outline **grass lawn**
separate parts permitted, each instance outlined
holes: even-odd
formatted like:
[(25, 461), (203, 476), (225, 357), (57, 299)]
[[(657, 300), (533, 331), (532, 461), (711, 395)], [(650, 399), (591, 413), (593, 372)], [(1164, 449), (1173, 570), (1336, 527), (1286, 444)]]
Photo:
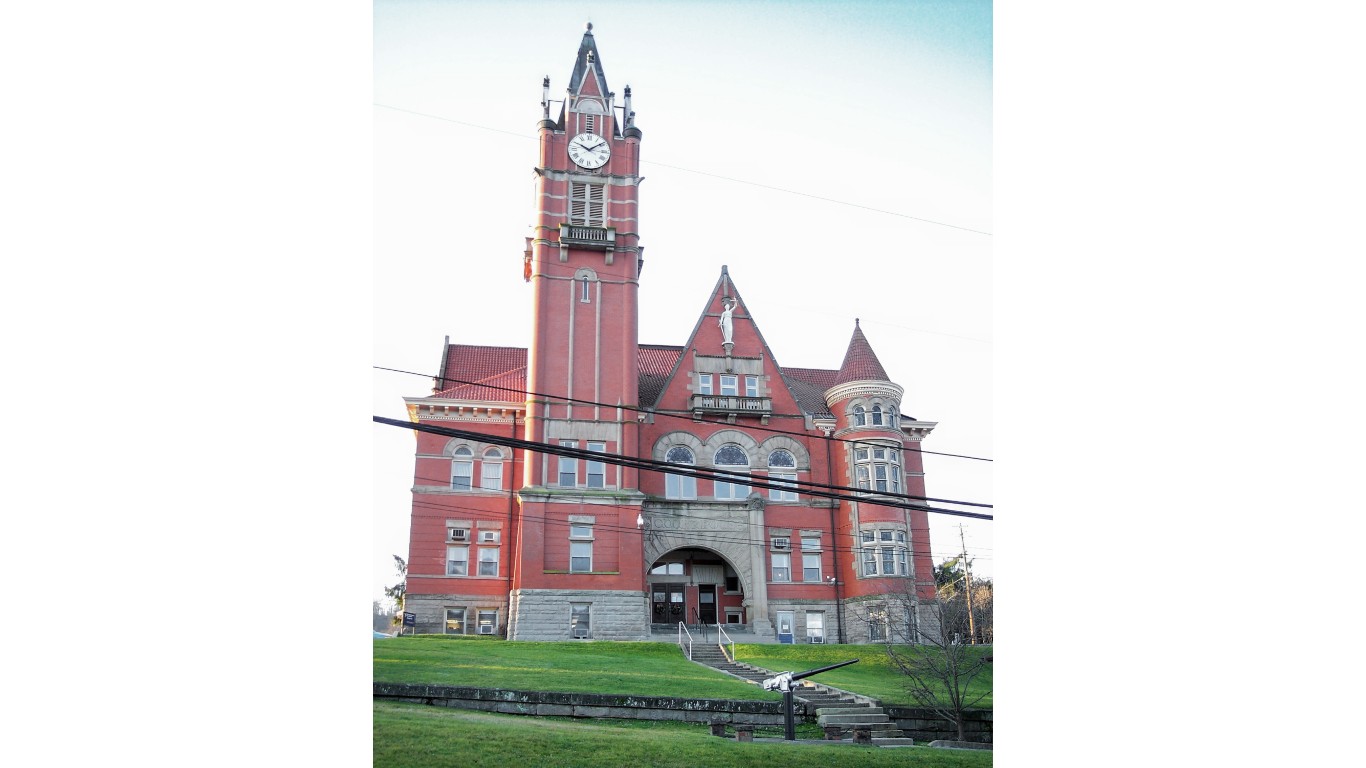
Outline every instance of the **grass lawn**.
[[(757, 700), (778, 700), (782, 696), (687, 661), (675, 644), (643, 642), (510, 642), (495, 638), (419, 635), (374, 640), (373, 679), (377, 682), (425, 684), (546, 691)], [(859, 663), (821, 674), (813, 680), (880, 699), (886, 704), (915, 706), (902, 684), (902, 677), (891, 666), (881, 645), (800, 645), (736, 644), (737, 659), (776, 671), (802, 671), (858, 657)], [(989, 691), (993, 680), (990, 667), (975, 682), (970, 692)], [(976, 707), (991, 708), (992, 698), (989, 692)]]
[(756, 700), (780, 700), (782, 696), (688, 661), (674, 644), (643, 642), (509, 642), (494, 638), (419, 635), (374, 641), (373, 678), (375, 682), (426, 684), (545, 691)]
[[(802, 671), (856, 658), (858, 663), (820, 674), (811, 680), (880, 699), (888, 705), (918, 706), (905, 690), (900, 673), (891, 666), (882, 645), (795, 645), (737, 644), (735, 648), (737, 660), (776, 671)], [(973, 708), (992, 709), (992, 670), (990, 666), (969, 687), (969, 699), (984, 691), (986, 696)], [(983, 654), (991, 653), (990, 648), (972, 649)]]
[(757, 765), (781, 765), (785, 768), (812, 768), (916, 765), (922, 768), (986, 768), (992, 765), (991, 751), (945, 750), (918, 747), (899, 749), (829, 745), (743, 743), (711, 736), (705, 725), (665, 722), (571, 720), (493, 714), (377, 700), (373, 706), (373, 765), (389, 768), (426, 768), (487, 766), (526, 768), (574, 766), (582, 768), (671, 768), (738, 768)]

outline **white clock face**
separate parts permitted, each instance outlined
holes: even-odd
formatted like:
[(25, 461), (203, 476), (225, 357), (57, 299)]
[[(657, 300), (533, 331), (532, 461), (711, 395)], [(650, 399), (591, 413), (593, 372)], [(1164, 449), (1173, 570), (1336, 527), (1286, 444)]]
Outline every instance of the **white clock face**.
[(571, 139), (568, 145), (568, 153), (571, 159), (578, 165), (585, 168), (594, 169), (603, 166), (610, 157), (610, 146), (604, 138), (595, 134), (585, 133), (578, 135)]

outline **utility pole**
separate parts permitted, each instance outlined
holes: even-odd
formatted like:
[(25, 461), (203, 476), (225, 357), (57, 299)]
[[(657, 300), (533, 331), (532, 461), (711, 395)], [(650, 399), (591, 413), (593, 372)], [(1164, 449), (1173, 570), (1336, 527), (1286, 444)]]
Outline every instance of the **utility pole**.
[(962, 546), (962, 555), (966, 578), (966, 589), (965, 593), (969, 627), (969, 645), (975, 644), (975, 631), (973, 617), (971, 597), (972, 597), (972, 586), (969, 562), (967, 556), (963, 528), (962, 524), (959, 524), (960, 532), (960, 543)]

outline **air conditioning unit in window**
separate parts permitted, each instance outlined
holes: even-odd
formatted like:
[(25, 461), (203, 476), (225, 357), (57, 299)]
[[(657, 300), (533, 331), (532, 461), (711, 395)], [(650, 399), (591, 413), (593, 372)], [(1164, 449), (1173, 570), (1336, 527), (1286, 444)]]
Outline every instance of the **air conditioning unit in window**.
[(479, 634), (486, 635), (492, 635), (494, 628), (491, 624), (482, 624), (479, 628)]
[(823, 644), (823, 636), (808, 636), (808, 642), (812, 644)]
[(455, 542), (461, 542), (468, 541), (468, 529), (462, 528), (452, 528), (448, 530), (448, 541)]
[(499, 532), (495, 531), (482, 531), (480, 534), (480, 541), (484, 543), (495, 543), (499, 541)]
[(790, 550), (791, 548), (790, 539), (786, 538), (774, 538), (772, 541), (772, 548), (776, 550)]

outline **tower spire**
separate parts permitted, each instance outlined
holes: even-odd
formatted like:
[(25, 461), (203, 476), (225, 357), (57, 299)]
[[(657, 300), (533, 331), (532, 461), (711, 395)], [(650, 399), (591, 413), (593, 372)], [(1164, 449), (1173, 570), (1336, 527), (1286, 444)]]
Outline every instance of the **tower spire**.
[(855, 381), (866, 380), (889, 381), (888, 375), (861, 329), (857, 317), (854, 331), (836, 380), (839, 384)]

